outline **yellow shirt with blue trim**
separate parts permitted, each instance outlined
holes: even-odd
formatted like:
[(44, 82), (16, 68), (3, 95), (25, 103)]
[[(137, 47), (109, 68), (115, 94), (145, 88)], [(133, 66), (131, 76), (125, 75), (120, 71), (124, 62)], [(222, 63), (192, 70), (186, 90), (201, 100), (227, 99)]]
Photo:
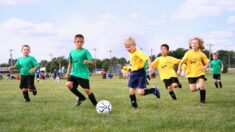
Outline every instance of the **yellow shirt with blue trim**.
[(129, 71), (129, 66), (125, 65), (124, 67), (123, 65), (122, 72), (123, 73), (127, 74)]
[(166, 79), (170, 79), (172, 77), (177, 77), (176, 72), (174, 69), (174, 67), (175, 65), (180, 63), (180, 59), (175, 58), (170, 56), (163, 56), (156, 58), (152, 63), (152, 67), (157, 68), (159, 72), (160, 78), (162, 80)]
[(190, 50), (188, 51), (187, 51), (181, 61), (182, 64), (186, 63), (187, 67), (186, 65), (186, 77), (190, 78), (197, 77), (202, 76), (200, 75), (205, 75), (205, 70), (204, 72), (201, 68), (206, 64), (210, 61), (209, 60), (206, 55), (202, 52), (200, 51), (196, 51)]
[(149, 58), (145, 53), (138, 49), (136, 49), (136, 51), (132, 53), (129, 54), (130, 58), (130, 62), (131, 68), (132, 71), (136, 71), (141, 69), (144, 68), (144, 62), (146, 62)]

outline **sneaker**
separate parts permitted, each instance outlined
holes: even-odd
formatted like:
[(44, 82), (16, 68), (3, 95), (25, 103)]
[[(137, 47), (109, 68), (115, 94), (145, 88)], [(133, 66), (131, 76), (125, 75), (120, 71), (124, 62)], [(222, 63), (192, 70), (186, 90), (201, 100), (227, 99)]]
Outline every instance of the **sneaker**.
[(32, 92), (35, 97), (37, 95), (37, 91), (35, 87)]
[(160, 98), (160, 90), (155, 86), (154, 85), (155, 92), (153, 94), (158, 98)]
[(182, 84), (180, 83), (178, 83), (178, 87), (181, 88), (182, 88)]
[(81, 99), (77, 97), (76, 102), (76, 106), (80, 106), (82, 102), (86, 100), (87, 99)]

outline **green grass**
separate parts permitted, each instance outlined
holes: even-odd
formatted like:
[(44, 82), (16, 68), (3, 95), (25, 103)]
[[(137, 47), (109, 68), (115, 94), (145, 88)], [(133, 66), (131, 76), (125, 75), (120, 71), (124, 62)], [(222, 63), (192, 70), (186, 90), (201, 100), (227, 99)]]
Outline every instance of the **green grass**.
[(159, 100), (153, 95), (143, 97), (137, 96), (139, 108), (135, 110), (131, 110), (127, 85), (127, 81), (115, 78), (112, 80), (102, 80), (101, 77), (91, 77), (91, 86), (98, 100), (106, 99), (112, 103), (113, 109), (112, 113), (104, 115), (97, 113), (95, 108), (91, 104), (89, 100), (87, 100), (79, 107), (75, 107), (75, 97), (64, 85), (66, 80), (62, 80), (59, 84), (51, 80), (42, 81), (42, 83), (36, 83), (38, 90), (38, 95), (34, 96), (30, 92), (31, 102), (25, 104), (22, 94), (18, 88), (19, 81), (13, 80), (0, 80), (0, 132), (6, 132), (10, 131), (15, 132), (20, 131), (25, 132), (29, 131), (31, 132), (46, 131), (50, 132), (54, 131), (59, 132), (63, 132), (93, 131), (97, 132), (110, 131), (118, 131), (122, 132), (137, 131), (145, 132), (154, 131), (222, 131), (226, 132), (231, 131), (235, 131), (235, 88), (233, 82), (234, 82), (235, 74), (223, 74), (222, 76), (224, 87), (221, 89), (215, 89), (210, 75), (207, 76), (208, 80), (206, 83), (207, 93), (207, 103), (203, 105), (199, 103), (199, 93), (193, 93), (188, 89), (187, 80), (183, 80), (183, 89), (174, 89), (178, 99), (177, 101), (173, 101), (168, 94), (162, 82), (160, 82), (158, 78), (150, 81), (151, 85), (159, 85), (162, 95), (161, 99)]

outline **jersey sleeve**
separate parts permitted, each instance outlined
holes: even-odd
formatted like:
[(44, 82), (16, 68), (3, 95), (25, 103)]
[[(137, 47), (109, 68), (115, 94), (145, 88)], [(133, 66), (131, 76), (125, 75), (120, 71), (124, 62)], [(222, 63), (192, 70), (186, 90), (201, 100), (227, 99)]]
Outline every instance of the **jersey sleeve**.
[(173, 57), (171, 57), (171, 62), (172, 60), (173, 64), (179, 64), (181, 60)]
[(202, 60), (206, 65), (209, 61), (209, 60), (205, 54), (203, 53), (201, 54)]
[(88, 61), (94, 60), (93, 59), (93, 58), (91, 54), (87, 49), (86, 51), (86, 57)]
[(182, 59), (180, 63), (184, 64), (185, 63), (188, 61), (189, 56), (189, 52), (186, 52)]
[(146, 61), (150, 58), (144, 53), (145, 52), (140, 51), (136, 54), (141, 60)]
[(220, 59), (219, 61), (222, 67), (223, 63)]
[(18, 59), (15, 64), (15, 66), (18, 70), (20, 67), (19, 59)]
[(33, 56), (31, 61), (33, 66), (35, 67), (39, 67), (39, 64)]
[(156, 68), (157, 67), (159, 62), (157, 58), (152, 62), (151, 66), (152, 64), (152, 67)]

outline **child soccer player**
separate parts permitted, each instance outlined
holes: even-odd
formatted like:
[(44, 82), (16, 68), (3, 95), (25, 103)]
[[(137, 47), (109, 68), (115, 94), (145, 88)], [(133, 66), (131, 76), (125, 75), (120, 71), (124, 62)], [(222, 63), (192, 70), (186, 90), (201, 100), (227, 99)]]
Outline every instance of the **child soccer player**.
[(146, 72), (146, 84), (149, 85), (148, 79), (150, 82), (151, 79), (149, 71), (149, 67), (148, 62), (145, 62), (144, 64), (144, 68)]
[(29, 91), (33, 92), (33, 95), (36, 95), (37, 93), (37, 92), (36, 88), (34, 84), (35, 72), (39, 67), (39, 65), (38, 63), (34, 57), (29, 55), (30, 51), (30, 46), (28, 45), (23, 45), (22, 48), (21, 53), (22, 51), (23, 56), (18, 59), (15, 65), (16, 66), (11, 66), (10, 65), (9, 70), (15, 69), (16, 68), (20, 70), (21, 79), (20, 80), (20, 84), (19, 88), (22, 90), (24, 98), (26, 102), (30, 102), (30, 98), (28, 92)]
[(128, 64), (125, 64), (122, 69), (123, 77), (124, 79), (128, 79), (129, 75), (129, 68)]
[(173, 90), (173, 88), (177, 88), (177, 87), (181, 88), (182, 86), (179, 82), (178, 77), (177, 79), (176, 70), (175, 72), (174, 67), (175, 65), (180, 63), (180, 60), (170, 56), (168, 56), (169, 48), (170, 47), (166, 44), (162, 44), (161, 47), (161, 57), (156, 58), (153, 62), (152, 65), (153, 68), (157, 67), (159, 72), (160, 78), (165, 84), (166, 88), (168, 91), (173, 100), (175, 100), (177, 99), (175, 94)]
[(186, 52), (180, 63), (178, 67), (178, 71), (177, 72), (178, 76), (180, 76), (182, 63), (183, 65), (185, 62), (187, 66), (186, 71), (186, 77), (188, 78), (189, 86), (192, 92), (198, 91), (196, 89), (196, 85), (197, 81), (199, 81), (200, 93), (200, 101), (201, 103), (205, 103), (206, 95), (206, 91), (204, 87), (205, 73), (205, 71), (208, 66), (210, 61), (209, 60), (203, 52), (200, 51), (204, 49), (204, 47), (203, 40), (197, 37), (193, 37), (195, 38), (190, 39), (189, 46), (190, 50)]
[(221, 60), (219, 59), (218, 58), (218, 53), (213, 53), (213, 59), (210, 63), (209, 67), (212, 69), (213, 78), (215, 81), (215, 85), (217, 89), (219, 84), (220, 88), (222, 88), (221, 76), (221, 72), (223, 71), (223, 64)]
[(126, 39), (124, 43), (126, 49), (129, 53), (130, 57), (131, 71), (130, 78), (128, 84), (130, 97), (132, 108), (137, 108), (138, 106), (136, 99), (135, 93), (137, 86), (138, 88), (138, 94), (142, 96), (146, 95), (153, 94), (158, 98), (160, 98), (160, 93), (159, 89), (155, 87), (155, 88), (146, 89), (146, 72), (144, 68), (144, 62), (148, 61), (150, 73), (154, 71), (153, 70), (151, 66), (151, 62), (150, 58), (141, 51), (140, 50), (136, 48), (136, 44), (135, 40), (131, 37), (130, 37)]
[(82, 87), (88, 96), (93, 105), (96, 106), (97, 102), (95, 97), (93, 93), (90, 88), (89, 79), (89, 72), (88, 65), (94, 64), (93, 63), (93, 59), (89, 51), (88, 50), (83, 48), (84, 40), (84, 36), (81, 34), (76, 34), (75, 37), (74, 44), (75, 42), (76, 49), (72, 50), (69, 55), (69, 62), (67, 71), (66, 76), (68, 79), (66, 83), (67, 88), (69, 88), (72, 93), (77, 96), (77, 106), (79, 106), (82, 102), (86, 100), (86, 97), (80, 92), (77, 89), (79, 85)]

